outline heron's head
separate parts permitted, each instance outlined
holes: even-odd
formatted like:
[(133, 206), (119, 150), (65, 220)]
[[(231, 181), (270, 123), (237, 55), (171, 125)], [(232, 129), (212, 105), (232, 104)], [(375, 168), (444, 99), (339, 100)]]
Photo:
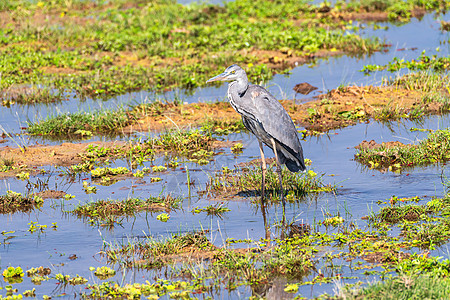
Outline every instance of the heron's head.
[(207, 82), (207, 83), (215, 81), (232, 81), (237, 80), (241, 78), (246, 78), (246, 74), (244, 70), (236, 64), (232, 64), (234, 65), (229, 66), (224, 72), (214, 77), (210, 78)]

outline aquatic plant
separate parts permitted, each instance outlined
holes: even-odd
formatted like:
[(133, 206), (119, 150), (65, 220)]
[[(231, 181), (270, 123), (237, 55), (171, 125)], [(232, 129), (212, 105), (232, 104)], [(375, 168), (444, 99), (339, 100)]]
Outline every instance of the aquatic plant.
[(93, 221), (99, 221), (103, 223), (111, 218), (115, 218), (123, 216), (127, 217), (132, 216), (142, 211), (156, 212), (161, 211), (170, 211), (178, 208), (181, 199), (168, 196), (164, 197), (150, 197), (146, 199), (133, 198), (129, 198), (122, 200), (112, 200), (110, 199), (106, 200), (102, 199), (97, 201), (79, 205), (69, 213), (81, 218), (88, 218)]
[[(217, 195), (228, 196), (235, 194), (242, 195), (254, 195), (259, 193), (262, 178), (261, 168), (255, 163), (245, 167), (237, 168), (233, 170), (225, 169), (211, 176), (207, 186), (206, 191)], [(283, 188), (288, 194), (287, 200), (292, 201), (309, 193), (330, 192), (335, 191), (335, 186), (329, 184), (325, 184), (322, 179), (323, 176), (318, 176), (311, 170), (307, 174), (299, 173), (293, 173), (283, 167), (282, 171), (283, 181)], [(277, 173), (273, 169), (275, 164), (274, 162), (268, 165), (266, 176), (266, 192), (272, 200), (276, 201), (279, 197), (279, 185)]]
[(429, 134), (427, 138), (415, 144), (406, 144), (398, 143), (397, 145), (393, 145), (386, 143), (379, 144), (374, 147), (366, 147), (363, 144), (359, 146), (358, 151), (355, 155), (355, 160), (372, 168), (377, 169), (387, 169), (391, 166), (391, 170), (430, 164), (443, 163), (450, 160), (450, 131), (446, 129), (444, 130), (437, 130)]
[(25, 196), (20, 193), (14, 192), (9, 190), (5, 195), (0, 195), (0, 213), (4, 214), (9, 213), (14, 213), (18, 211), (24, 212), (28, 212), (43, 205), (44, 201), (41, 197), (32, 194)]
[(424, 50), (420, 56), (415, 59), (412, 59), (408, 61), (402, 58), (395, 57), (385, 65), (365, 65), (361, 71), (368, 74), (368, 73), (382, 70), (386, 70), (390, 72), (394, 72), (398, 71), (402, 69), (407, 69), (413, 71), (424, 71), (443, 72), (450, 69), (450, 58), (445, 56), (440, 57), (436, 55), (427, 56)]

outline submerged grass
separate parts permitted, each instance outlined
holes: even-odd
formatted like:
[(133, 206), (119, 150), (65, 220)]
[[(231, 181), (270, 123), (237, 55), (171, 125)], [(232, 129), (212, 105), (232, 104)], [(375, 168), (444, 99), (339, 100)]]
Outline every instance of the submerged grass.
[(355, 159), (361, 163), (377, 169), (385, 169), (391, 167), (391, 169), (400, 169), (405, 167), (409, 167), (439, 163), (444, 163), (450, 159), (450, 131), (446, 129), (444, 130), (437, 130), (429, 134), (427, 138), (421, 141), (417, 144), (412, 144), (408, 145), (400, 144), (396, 146), (389, 146), (384, 143), (373, 148), (359, 147), (358, 151), (355, 155)]

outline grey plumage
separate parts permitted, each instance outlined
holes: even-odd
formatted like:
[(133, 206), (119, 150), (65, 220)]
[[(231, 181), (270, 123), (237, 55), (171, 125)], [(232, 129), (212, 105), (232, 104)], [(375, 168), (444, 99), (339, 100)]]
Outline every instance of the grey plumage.
[[(228, 89), (228, 98), (233, 108), (241, 115), (245, 127), (255, 135), (259, 141), (263, 143), (273, 150), (278, 158), (280, 164), (285, 164), (290, 171), (294, 172), (303, 171), (306, 169), (304, 161), (303, 152), (294, 123), (279, 101), (265, 89), (258, 85), (249, 85), (247, 76), (244, 70), (235, 64), (226, 69), (223, 73), (212, 78), (207, 81), (208, 82), (219, 80), (226, 81), (230, 81)], [(272, 138), (275, 143), (276, 149), (273, 149)]]

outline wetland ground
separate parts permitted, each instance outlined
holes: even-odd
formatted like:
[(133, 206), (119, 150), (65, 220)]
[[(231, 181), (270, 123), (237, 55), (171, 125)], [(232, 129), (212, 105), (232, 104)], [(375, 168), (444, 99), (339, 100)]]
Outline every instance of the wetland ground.
[[(261, 299), (338, 299), (447, 298), (450, 272), (448, 207), (449, 84), (449, 37), (446, 28), (448, 1), (393, 1), (303, 2), (231, 1), (220, 4), (180, 4), (170, 1), (5, 1), (0, 4), (0, 98), (0, 267), (2, 274), (0, 298), (80, 298)], [(268, 205), (262, 208), (259, 199), (259, 153), (257, 140), (244, 129), (239, 117), (225, 101), (226, 85), (205, 88), (204, 81), (233, 62), (246, 67), (253, 82), (265, 85), (281, 102), (297, 124), (309, 170), (304, 175), (285, 172), (288, 230), (281, 229), (282, 210), (275, 173), (268, 173)], [(299, 93), (295, 86), (305, 81), (318, 88), (307, 95)]]

